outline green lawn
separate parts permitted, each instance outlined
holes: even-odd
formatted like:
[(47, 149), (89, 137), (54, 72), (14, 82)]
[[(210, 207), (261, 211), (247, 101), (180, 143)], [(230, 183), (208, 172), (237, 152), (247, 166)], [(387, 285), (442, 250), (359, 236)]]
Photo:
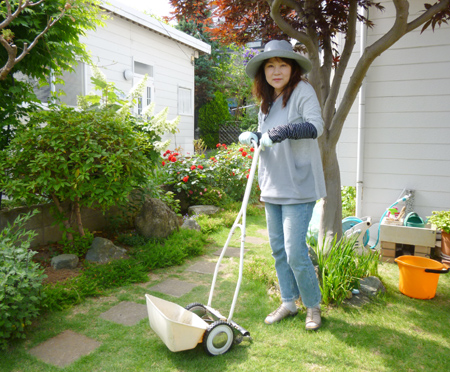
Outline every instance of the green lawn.
[[(436, 296), (433, 300), (416, 300), (403, 295), (398, 290), (398, 267), (394, 264), (380, 264), (380, 276), (387, 289), (387, 294), (377, 301), (360, 309), (354, 309), (344, 306), (337, 308), (331, 307), (323, 309), (323, 326), (318, 332), (308, 333), (304, 330), (305, 312), (300, 312), (298, 316), (271, 326), (264, 325), (264, 317), (279, 305), (279, 300), (273, 295), (268, 295), (266, 286), (262, 282), (250, 280), (245, 274), (233, 320), (250, 331), (253, 338), (253, 343), (246, 342), (236, 345), (226, 354), (215, 357), (207, 356), (201, 345), (192, 350), (176, 353), (171, 353), (151, 329), (147, 320), (143, 320), (137, 326), (127, 327), (98, 318), (100, 314), (122, 301), (132, 301), (145, 304), (144, 294), (149, 293), (184, 306), (193, 302), (207, 303), (212, 276), (188, 273), (185, 269), (201, 257), (180, 266), (152, 272), (149, 282), (111, 290), (106, 297), (88, 299), (81, 304), (70, 309), (40, 317), (29, 331), (26, 340), (12, 345), (9, 350), (0, 355), (0, 371), (30, 372), (39, 371), (190, 371), (385, 371), (450, 371), (450, 275), (441, 275)], [(48, 365), (27, 354), (27, 350), (67, 329), (75, 331), (99, 341), (103, 344), (91, 354), (62, 369)], [(219, 277), (212, 305), (227, 316), (236, 283), (237, 259), (225, 258), (227, 266)], [(181, 298), (173, 298), (149, 291), (149, 287), (170, 277), (202, 284)], [(246, 256), (246, 262), (251, 263), (256, 257), (271, 261), (268, 243), (260, 246), (248, 246), (251, 250)], [(264, 216), (251, 217), (247, 221), (247, 236), (256, 236), (256, 231), (265, 228)], [(213, 252), (223, 245), (229, 230), (225, 229), (219, 233), (212, 235), (214, 242), (208, 249), (207, 256), (213, 259)]]

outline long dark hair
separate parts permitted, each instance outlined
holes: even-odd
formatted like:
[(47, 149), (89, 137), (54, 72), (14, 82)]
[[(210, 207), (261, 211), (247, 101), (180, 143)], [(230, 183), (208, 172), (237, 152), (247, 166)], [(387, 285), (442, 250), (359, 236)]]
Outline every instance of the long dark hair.
[[(264, 70), (265, 66), (269, 60), (267, 60), (261, 64), (254, 78), (253, 90), (252, 91), (254, 96), (260, 101), (261, 107), (261, 111), (265, 114), (269, 113), (269, 109), (273, 102), (274, 94), (274, 88), (270, 85), (268, 83), (266, 79)], [(291, 75), (288, 83), (284, 89), (283, 94), (283, 107), (285, 107), (294, 89), (301, 80), (306, 80), (306, 77), (303, 75), (302, 70), (295, 60), (287, 58), (274, 57), (285, 62), (291, 66)]]

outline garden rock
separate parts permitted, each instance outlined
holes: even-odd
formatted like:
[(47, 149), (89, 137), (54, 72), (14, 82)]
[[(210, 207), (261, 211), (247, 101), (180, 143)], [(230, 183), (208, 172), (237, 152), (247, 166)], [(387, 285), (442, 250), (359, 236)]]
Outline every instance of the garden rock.
[(200, 226), (195, 219), (191, 218), (189, 218), (185, 220), (181, 227), (183, 229), (187, 229), (201, 231), (201, 227)]
[(361, 279), (360, 284), (360, 288), (359, 288), (362, 293), (367, 295), (370, 296), (376, 296), (376, 295), (381, 292), (385, 294), (386, 290), (380, 279), (374, 276), (373, 276)]
[(126, 250), (122, 248), (115, 246), (110, 240), (99, 237), (96, 237), (93, 241), (91, 247), (87, 253), (85, 260), (100, 263), (106, 263), (112, 260), (126, 257)]
[(188, 210), (188, 214), (191, 215), (198, 215), (203, 214), (208, 215), (212, 215), (216, 213), (220, 210), (220, 208), (212, 205), (199, 205), (197, 206), (190, 206)]
[(79, 259), (76, 255), (72, 254), (64, 254), (53, 257), (51, 260), (51, 265), (54, 270), (67, 269), (74, 269), (78, 266)]
[(386, 292), (386, 290), (379, 278), (371, 276), (360, 280), (360, 285), (359, 292), (352, 295), (349, 291), (349, 298), (344, 301), (344, 304), (354, 307), (361, 307), (366, 304), (370, 303), (371, 299), (378, 295), (380, 293)]
[(144, 204), (139, 214), (135, 220), (135, 226), (138, 233), (148, 238), (152, 237), (161, 238), (167, 238), (171, 233), (179, 228), (178, 216), (165, 204), (161, 201), (157, 199), (146, 197)]

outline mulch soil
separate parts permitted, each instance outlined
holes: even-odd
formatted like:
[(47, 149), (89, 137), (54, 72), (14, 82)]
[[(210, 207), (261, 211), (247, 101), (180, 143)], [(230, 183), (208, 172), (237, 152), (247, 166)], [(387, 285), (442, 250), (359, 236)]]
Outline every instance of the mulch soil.
[[(33, 252), (34, 251), (38, 253), (33, 256), (33, 261), (39, 263), (44, 270), (44, 273), (47, 277), (43, 281), (44, 284), (49, 283), (55, 283), (59, 282), (64, 281), (72, 277), (75, 277), (81, 274), (82, 268), (83, 266), (81, 258), (77, 268), (73, 269), (63, 269), (55, 270), (51, 265), (51, 259), (56, 256), (64, 254), (63, 247), (61, 244), (55, 243), (51, 244), (45, 245), (32, 248)], [(109, 239), (114, 243), (116, 236), (112, 236), (108, 234), (100, 232), (96, 232), (94, 235), (96, 238), (97, 236)]]

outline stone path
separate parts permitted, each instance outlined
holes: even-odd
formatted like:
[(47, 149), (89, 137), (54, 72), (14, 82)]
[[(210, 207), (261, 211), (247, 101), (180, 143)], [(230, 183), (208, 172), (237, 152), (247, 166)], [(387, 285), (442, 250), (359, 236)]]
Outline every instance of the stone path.
[[(82, 357), (94, 352), (102, 343), (70, 330), (66, 330), (58, 335), (41, 343), (27, 352), (32, 355), (48, 364), (60, 367), (65, 367)], [(99, 315), (99, 318), (122, 325), (126, 327), (132, 327), (148, 317), (146, 305), (123, 301)], [(188, 281), (175, 279), (168, 279), (148, 288), (149, 291), (156, 292), (178, 298), (188, 293), (200, 284)], [(186, 273), (196, 273), (206, 275), (211, 275), (215, 272), (216, 263), (204, 256), (203, 259), (195, 263), (186, 269)], [(268, 244), (268, 235), (266, 230), (257, 230), (257, 237), (246, 236), (245, 246), (249, 248), (243, 251), (246, 252), (262, 244)], [(239, 257), (240, 253), (240, 248), (228, 246), (224, 257)], [(240, 246), (240, 237), (235, 237), (229, 244)], [(214, 256), (220, 256), (222, 249), (214, 252)], [(221, 262), (220, 271), (226, 267), (226, 263)], [(193, 280), (190, 274), (188, 279)]]

